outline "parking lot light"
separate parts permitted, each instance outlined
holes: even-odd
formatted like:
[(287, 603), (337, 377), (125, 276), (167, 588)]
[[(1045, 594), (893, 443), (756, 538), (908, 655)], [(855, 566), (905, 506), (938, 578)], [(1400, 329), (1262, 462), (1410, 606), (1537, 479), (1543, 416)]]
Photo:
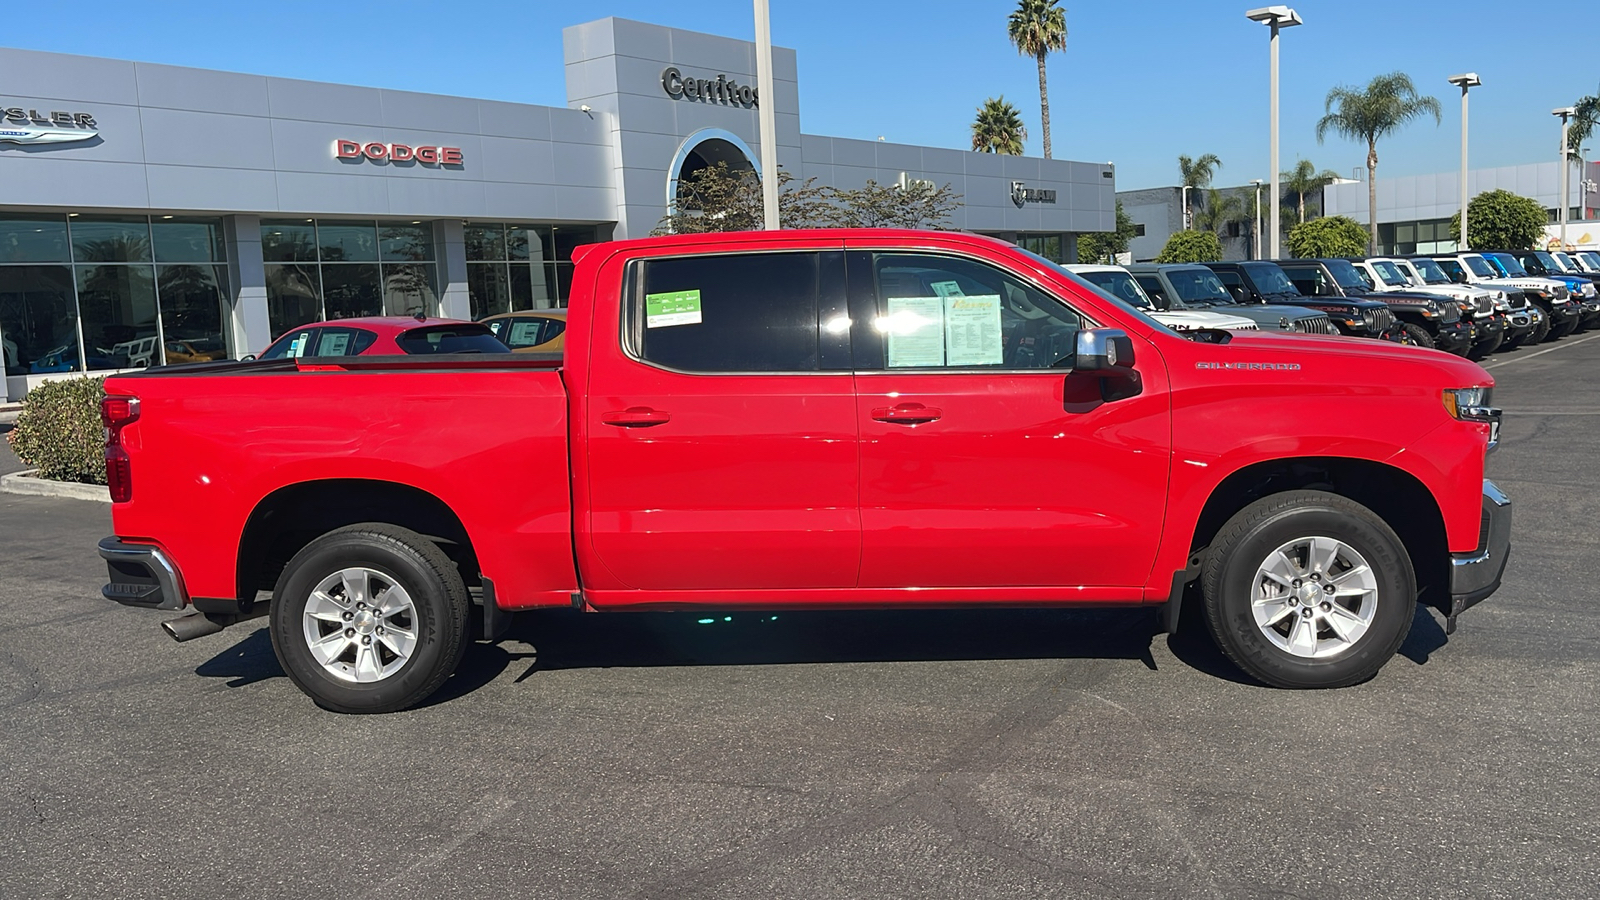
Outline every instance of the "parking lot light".
[(1460, 179), (1460, 237), (1457, 243), (1459, 251), (1468, 249), (1467, 231), (1468, 177), (1468, 89), (1483, 84), (1477, 73), (1464, 73), (1450, 76), (1448, 82), (1461, 88), (1461, 156)]
[(1279, 195), (1279, 61), (1278, 36), (1281, 28), (1296, 26), (1303, 23), (1295, 10), (1286, 6), (1270, 6), (1249, 10), (1246, 14), (1247, 18), (1268, 25), (1270, 29), (1270, 109), (1269, 120), (1270, 142), (1270, 181), (1273, 200), (1270, 210), (1270, 236), (1271, 258), (1280, 258), (1281, 209), (1277, 199)]
[(1570, 118), (1576, 114), (1575, 107), (1563, 107), (1552, 110), (1552, 114), (1561, 118), (1560, 145), (1561, 183), (1561, 197), (1558, 209), (1561, 249), (1567, 250), (1567, 225), (1570, 207), (1569, 173), (1570, 165), (1570, 153), (1568, 145), (1568, 126)]

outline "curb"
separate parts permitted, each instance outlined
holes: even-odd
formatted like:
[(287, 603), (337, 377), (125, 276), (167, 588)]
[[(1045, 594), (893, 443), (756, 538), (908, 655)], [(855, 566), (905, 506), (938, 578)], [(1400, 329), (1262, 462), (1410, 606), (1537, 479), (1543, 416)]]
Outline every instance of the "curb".
[(23, 495), (58, 497), (111, 503), (109, 490), (106, 486), (89, 484), (56, 481), (34, 477), (35, 469), (0, 476), (0, 492)]

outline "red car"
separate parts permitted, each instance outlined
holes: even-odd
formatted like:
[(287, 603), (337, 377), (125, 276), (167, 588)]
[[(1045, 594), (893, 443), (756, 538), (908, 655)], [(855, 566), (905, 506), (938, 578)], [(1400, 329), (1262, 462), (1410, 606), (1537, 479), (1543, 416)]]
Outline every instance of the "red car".
[[(1498, 589), (1509, 549), (1511, 502), (1482, 476), (1501, 416), (1489, 403), (1493, 379), (1478, 364), (1440, 352), (1348, 337), (1214, 332), (1180, 335), (1050, 262), (998, 240), (953, 232), (793, 230), (674, 236), (578, 247), (563, 354), (289, 359), (112, 376), (106, 384), (107, 459), (115, 532), (99, 546), (111, 572), (103, 593), (118, 603), (196, 613), (163, 623), (180, 640), (266, 614), (277, 656), (294, 683), (324, 707), (353, 713), (398, 710), (424, 700), (457, 669), (478, 617), (492, 638), (514, 610), (570, 606), (592, 611), (1057, 605), (1162, 606), (1169, 630), (1192, 583), (1215, 641), (1247, 674), (1276, 687), (1339, 687), (1371, 678), (1404, 641), (1420, 599), (1455, 617)], [(511, 491), (486, 475), (518, 472)]]
[(313, 323), (293, 329), (276, 340), (256, 358), (262, 359), (448, 353), (502, 353), (510, 351), (487, 326), (454, 319), (393, 316), (354, 318)]

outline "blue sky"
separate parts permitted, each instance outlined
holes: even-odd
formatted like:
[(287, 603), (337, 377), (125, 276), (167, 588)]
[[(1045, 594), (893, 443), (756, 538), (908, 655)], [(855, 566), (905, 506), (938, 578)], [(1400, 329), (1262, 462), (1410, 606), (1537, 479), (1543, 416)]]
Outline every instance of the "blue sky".
[[(614, 15), (749, 40), (754, 35), (749, 0), (673, 3), (659, 0), (356, 2), (290, 0), (121, 2), (8, 3), (4, 42), (27, 48), (541, 104), (565, 105), (560, 30), (567, 25)], [(1402, 70), (1444, 105), (1441, 126), (1427, 118), (1379, 145), (1380, 176), (1455, 170), (1459, 156), (1459, 91), (1444, 81), (1449, 74), (1476, 70), (1486, 84), (1472, 93), (1472, 166), (1514, 165), (1556, 158), (1560, 127), (1549, 111), (1600, 89), (1600, 60), (1586, 36), (1600, 23), (1600, 3), (1559, 4), (1548, 13), (1481, 0), (1451, 2), (1308, 0), (1293, 4), (1307, 23), (1282, 34), (1282, 156), (1285, 169), (1300, 155), (1346, 175), (1364, 164), (1364, 148), (1335, 137), (1318, 146), (1313, 131), (1328, 88)], [(1117, 164), (1119, 190), (1175, 183), (1177, 154), (1216, 153), (1223, 161), (1219, 185), (1267, 177), (1267, 29), (1242, 16), (1251, 2), (1148, 0), (1143, 4), (1067, 0), (1069, 47), (1048, 63), (1055, 157)], [(774, 42), (798, 50), (803, 129), (809, 133), (966, 148), (973, 111), (987, 97), (1003, 95), (1020, 109), (1029, 128), (1028, 154), (1041, 154), (1036, 68), (1005, 40), (1006, 0), (772, 0)]]

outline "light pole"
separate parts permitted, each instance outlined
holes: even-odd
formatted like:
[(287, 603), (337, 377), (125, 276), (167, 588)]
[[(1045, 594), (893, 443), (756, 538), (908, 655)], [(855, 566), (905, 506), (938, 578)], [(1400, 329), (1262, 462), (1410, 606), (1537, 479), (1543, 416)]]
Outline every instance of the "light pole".
[(1255, 187), (1255, 211), (1254, 226), (1255, 230), (1253, 245), (1254, 259), (1263, 259), (1260, 245), (1262, 230), (1261, 205), (1261, 188), (1265, 182), (1260, 178), (1250, 180)]
[(778, 178), (775, 125), (775, 94), (772, 58), (769, 5), (768, 0), (754, 0), (758, 102), (758, 123), (762, 169), (764, 224), (766, 231), (779, 229)]
[(1579, 176), (1580, 198), (1579, 209), (1580, 221), (1585, 221), (1589, 218), (1588, 214), (1587, 199), (1591, 191), (1593, 183), (1588, 179), (1587, 166), (1587, 160), (1591, 147), (1582, 147), (1579, 153)]
[(1188, 193), (1192, 187), (1188, 185), (1181, 186), (1182, 210), (1182, 230), (1188, 230), (1190, 227), (1190, 214), (1188, 202)]
[(1467, 231), (1468, 207), (1468, 90), (1472, 87), (1480, 86), (1482, 82), (1477, 73), (1465, 73), (1449, 77), (1449, 83), (1461, 87), (1461, 164), (1459, 189), (1460, 193), (1460, 220), (1458, 249), (1463, 250), (1468, 249)]
[(1247, 18), (1270, 26), (1270, 179), (1273, 201), (1270, 212), (1270, 236), (1271, 258), (1280, 258), (1280, 204), (1275, 200), (1279, 195), (1279, 61), (1278, 37), (1280, 29), (1302, 24), (1302, 20), (1294, 10), (1286, 6), (1271, 6), (1247, 11)]
[(1567, 224), (1570, 206), (1569, 173), (1570, 167), (1568, 141), (1568, 121), (1575, 113), (1575, 107), (1565, 107), (1552, 110), (1552, 114), (1561, 118), (1560, 146), (1561, 178), (1561, 198), (1558, 210), (1561, 250), (1565, 250), (1567, 246)]

